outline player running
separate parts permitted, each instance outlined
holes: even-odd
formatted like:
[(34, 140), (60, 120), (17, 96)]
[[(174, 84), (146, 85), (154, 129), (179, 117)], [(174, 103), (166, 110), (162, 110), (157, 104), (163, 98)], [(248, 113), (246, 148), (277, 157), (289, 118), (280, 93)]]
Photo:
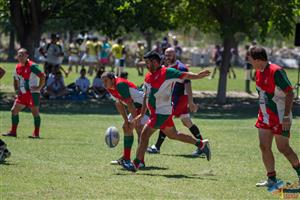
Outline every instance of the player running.
[(31, 61), (28, 57), (28, 53), (26, 49), (22, 48), (18, 50), (17, 55), (18, 63), (16, 67), (14, 78), (14, 87), (17, 95), (13, 106), (11, 110), (12, 114), (12, 125), (11, 130), (7, 133), (3, 134), (3, 136), (7, 136), (16, 137), (17, 135), (17, 128), (19, 121), (19, 117), (18, 113), (26, 107), (30, 108), (34, 119), (34, 126), (35, 128), (32, 134), (29, 138), (39, 138), (41, 120), (39, 112), (40, 92), (45, 83), (45, 74), (40, 70), (39, 66)]
[(144, 87), (145, 93), (141, 114), (135, 118), (134, 123), (138, 123), (140, 119), (144, 117), (146, 110), (146, 103), (147, 101), (147, 106), (150, 112), (150, 119), (144, 127), (141, 134), (141, 138), (139, 143), (136, 157), (133, 162), (129, 162), (123, 163), (123, 167), (127, 170), (135, 172), (139, 167), (139, 165), (142, 161), (147, 148), (150, 136), (154, 133), (156, 129), (161, 129), (169, 138), (194, 145), (202, 150), (205, 154), (208, 160), (210, 160), (211, 156), (209, 144), (208, 140), (204, 140), (196, 139), (190, 136), (176, 130), (172, 117), (172, 104), (171, 106), (172, 96), (173, 84), (181, 79), (200, 79), (206, 77), (211, 73), (207, 70), (201, 71), (200, 73), (196, 74), (189, 72), (182, 72), (176, 69), (163, 67), (160, 65), (161, 59), (159, 55), (156, 52), (152, 51), (144, 55), (149, 73), (146, 74)]
[[(115, 105), (118, 111), (122, 116), (124, 121), (123, 125), (124, 139), (124, 147), (123, 156), (119, 159), (110, 163), (113, 164), (120, 164), (120, 165), (124, 163), (131, 162), (131, 149), (134, 141), (133, 130), (135, 128), (139, 138), (143, 126), (149, 119), (147, 115), (143, 115), (143, 117), (139, 124), (138, 123), (135, 127), (132, 121), (140, 112), (142, 105), (144, 97), (144, 93), (137, 88), (133, 83), (125, 79), (116, 77), (113, 72), (104, 72), (101, 76), (104, 86), (109, 93), (116, 99)], [(130, 114), (127, 117), (127, 113), (125, 107), (126, 105)], [(143, 161), (143, 157), (141, 160)]]
[[(197, 139), (203, 140), (202, 136), (201, 136), (199, 128), (192, 122), (189, 112), (189, 110), (192, 112), (197, 112), (198, 107), (193, 101), (193, 97), (191, 84), (191, 80), (184, 80), (184, 82), (176, 82), (174, 88), (172, 96), (173, 110), (173, 115), (180, 118), (184, 126), (186, 126), (194, 136)], [(168, 67), (176, 69), (182, 72), (188, 72), (188, 68), (182, 63), (176, 59), (176, 52), (174, 48), (168, 48), (165, 52), (165, 61)], [(160, 148), (165, 139), (166, 135), (160, 130), (157, 140), (156, 144), (148, 147), (147, 152), (150, 153), (160, 153)], [(202, 153), (201, 149), (197, 148), (193, 155), (196, 156), (200, 156)]]

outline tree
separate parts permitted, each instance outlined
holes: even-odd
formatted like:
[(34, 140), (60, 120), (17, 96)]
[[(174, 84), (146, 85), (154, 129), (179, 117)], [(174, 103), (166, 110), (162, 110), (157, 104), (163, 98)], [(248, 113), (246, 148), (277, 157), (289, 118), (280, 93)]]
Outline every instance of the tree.
[(255, 35), (259, 34), (262, 39), (266, 37), (270, 30), (274, 29), (280, 32), (285, 36), (290, 35), (294, 29), (296, 11), (297, 13), (300, 9), (298, 0), (267, 0), (263, 1), (255, 0), (251, 1), (239, 0), (229, 0), (225, 1), (215, 0), (182, 0), (175, 9), (174, 16), (175, 20), (182, 25), (185, 26), (193, 25), (206, 32), (218, 32), (223, 41), (224, 50), (222, 60), (223, 60), (220, 72), (220, 76), (218, 85), (217, 102), (222, 104), (226, 102), (226, 96), (227, 74), (231, 54), (230, 49), (236, 44), (235, 35), (239, 33), (244, 33), (251, 38)]
[(125, 0), (118, 10), (124, 28), (128, 31), (138, 30), (142, 33), (145, 38), (147, 42), (148, 51), (151, 50), (152, 45), (151, 42), (153, 38), (153, 33), (160, 31), (165, 31), (176, 27), (176, 25), (171, 19), (173, 9), (178, 2), (176, 0), (172, 1), (164, 0)]

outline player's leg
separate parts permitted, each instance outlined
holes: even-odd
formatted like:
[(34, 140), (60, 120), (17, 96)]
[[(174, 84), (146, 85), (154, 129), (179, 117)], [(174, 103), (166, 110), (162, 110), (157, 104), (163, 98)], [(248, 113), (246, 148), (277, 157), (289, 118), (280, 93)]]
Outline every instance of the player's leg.
[(19, 112), (26, 107), (25, 106), (25, 105), (18, 103), (17, 104), (17, 99), (14, 103), (14, 104), (11, 110), (11, 129), (8, 133), (4, 133), (3, 136), (9, 136), (16, 137), (17, 135), (17, 129), (19, 122)]
[(288, 159), (292, 166), (295, 170), (297, 174), (299, 180), (300, 182), (300, 164), (299, 159), (297, 155), (291, 147), (289, 143), (289, 137), (287, 136), (279, 135), (275, 134), (275, 139), (277, 147), (280, 153), (281, 153)]
[(40, 100), (40, 94), (38, 93), (32, 93), (32, 103), (31, 110), (34, 120), (34, 130), (32, 134), (33, 135), (28, 137), (32, 138), (39, 138), (40, 132), (41, 119), (39, 110)]
[(262, 186), (270, 186), (276, 183), (277, 181), (276, 177), (275, 164), (274, 156), (272, 151), (272, 147), (273, 135), (272, 130), (268, 129), (259, 128), (258, 130), (259, 138), (259, 144), (262, 156), (262, 158), (267, 174), (268, 180), (266, 181), (260, 182), (255, 185), (259, 187)]
[(147, 148), (147, 152), (150, 153), (155, 154), (160, 153), (160, 150), (161, 146), (163, 143), (166, 137), (166, 135), (162, 132), (164, 131), (160, 130), (159, 133), (156, 143)]
[(145, 125), (142, 131), (140, 140), (137, 151), (136, 158), (132, 161), (134, 162), (123, 162), (123, 166), (126, 170), (135, 172), (140, 166), (141, 163), (143, 163), (144, 157), (151, 135), (154, 133), (156, 129), (152, 128), (148, 125)]
[[(193, 123), (189, 115), (182, 115), (181, 118), (181, 120), (184, 126), (188, 128), (195, 138), (198, 139), (203, 140), (203, 138), (197, 125), (193, 124)], [(201, 149), (198, 148), (191, 154), (196, 157), (199, 156), (203, 155), (203, 151), (202, 153)]]

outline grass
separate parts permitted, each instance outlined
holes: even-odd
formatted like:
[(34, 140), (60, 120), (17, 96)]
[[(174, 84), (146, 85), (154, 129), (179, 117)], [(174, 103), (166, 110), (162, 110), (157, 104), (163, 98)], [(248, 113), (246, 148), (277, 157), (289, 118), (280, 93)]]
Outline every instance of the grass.
[[(256, 182), (265, 178), (265, 171), (260, 156), (258, 144), (257, 130), (253, 127), (256, 119), (256, 110), (237, 109), (233, 111), (218, 109), (209, 110), (209, 109), (200, 110), (193, 118), (194, 123), (200, 126), (203, 136), (211, 140), (212, 152), (212, 159), (209, 163), (204, 159), (190, 157), (191, 152), (195, 150), (194, 146), (181, 143), (167, 139), (163, 146), (159, 155), (146, 155), (146, 169), (139, 171), (135, 174), (125, 171), (119, 166), (112, 166), (108, 163), (113, 159), (119, 158), (122, 152), (123, 143), (122, 138), (116, 148), (111, 149), (106, 146), (104, 138), (105, 130), (112, 125), (121, 130), (122, 122), (112, 103), (108, 102), (91, 104), (77, 102), (70, 104), (60, 102), (56, 103), (43, 104), (41, 111), (42, 122), (41, 131), (42, 140), (31, 140), (26, 137), (31, 134), (33, 127), (33, 120), (30, 112), (26, 110), (20, 114), (20, 122), (18, 132), (18, 138), (3, 138), (13, 154), (4, 164), (0, 165), (0, 199), (272, 199), (276, 198), (265, 189), (255, 187)], [(284, 157), (274, 148), (278, 176), (286, 181), (296, 181), (296, 174)], [(10, 129), (10, 115), (9, 108), (12, 102), (7, 105), (0, 104), (0, 132), (4, 132)], [(296, 117), (293, 122), (291, 141), (292, 146), (300, 157), (300, 145), (300, 118)], [(11, 77), (14, 64), (1, 64), (8, 72), (1, 82), (1, 89), (5, 94), (12, 92)], [(206, 79), (192, 84), (195, 90), (215, 90), (217, 79), (211, 80)], [(228, 90), (243, 91), (243, 70), (237, 70), (238, 80), (229, 80)], [(137, 77), (134, 69), (129, 69), (130, 77), (138, 83), (142, 83), (142, 77)], [(188, 132), (176, 118), (175, 122), (177, 129)], [(287, 70), (292, 82), (296, 76), (294, 70)], [(76, 75), (72, 73), (66, 80), (67, 84), (75, 79)], [(157, 137), (157, 132), (150, 140), (152, 145)], [(135, 138), (133, 153), (135, 153), (137, 142)], [(193, 72), (199, 68), (192, 68)]]

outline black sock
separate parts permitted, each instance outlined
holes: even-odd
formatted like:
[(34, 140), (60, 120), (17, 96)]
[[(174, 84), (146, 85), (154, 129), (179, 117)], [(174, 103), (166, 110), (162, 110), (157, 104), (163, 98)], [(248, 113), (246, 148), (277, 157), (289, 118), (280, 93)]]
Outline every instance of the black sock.
[(160, 129), (159, 136), (155, 145), (158, 150), (160, 150), (160, 148), (166, 137), (166, 136)]
[(196, 139), (198, 139), (203, 140), (202, 135), (201, 136), (200, 131), (196, 125), (195, 124), (190, 128), (189, 129), (192, 134), (193, 134)]

